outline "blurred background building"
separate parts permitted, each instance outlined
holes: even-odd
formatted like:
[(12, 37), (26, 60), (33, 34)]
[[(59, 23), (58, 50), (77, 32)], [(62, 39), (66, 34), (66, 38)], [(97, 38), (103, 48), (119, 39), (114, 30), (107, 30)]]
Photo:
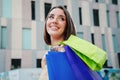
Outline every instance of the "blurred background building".
[(77, 32), (77, 36), (90, 42), (101, 48), (107, 52), (107, 60), (104, 66), (104, 68), (108, 68), (119, 69), (120, 67), (120, 0), (0, 0), (0, 73), (8, 71), (15, 69), (32, 68), (40, 68), (41, 66), (41, 59), (42, 57), (48, 49), (47, 45), (44, 43), (43, 36), (44, 27), (45, 19), (50, 8), (57, 5), (61, 5), (65, 6), (70, 13), (76, 27)]

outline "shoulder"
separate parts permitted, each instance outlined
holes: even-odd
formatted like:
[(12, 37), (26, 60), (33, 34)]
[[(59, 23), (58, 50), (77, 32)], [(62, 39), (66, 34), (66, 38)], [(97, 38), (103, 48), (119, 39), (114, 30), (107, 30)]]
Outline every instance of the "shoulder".
[(65, 50), (63, 45), (59, 45), (61, 46), (52, 46), (50, 49), (50, 51), (55, 51), (60, 52), (64, 52)]

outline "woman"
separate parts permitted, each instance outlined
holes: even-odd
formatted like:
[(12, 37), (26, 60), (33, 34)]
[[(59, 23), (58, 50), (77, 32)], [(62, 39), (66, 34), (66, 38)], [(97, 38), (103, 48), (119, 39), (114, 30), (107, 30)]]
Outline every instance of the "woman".
[[(48, 15), (45, 22), (44, 36), (44, 40), (46, 43), (46, 44), (51, 46), (50, 49), (43, 58), (42, 61), (42, 72), (40, 76), (40, 80), (97, 80), (102, 80), (96, 72), (92, 70), (94, 68), (98, 70), (99, 69), (100, 69), (105, 61), (106, 54), (105, 53), (105, 52), (100, 49), (96, 48), (97, 47), (92, 45), (92, 44), (82, 40), (78, 40), (80, 39), (74, 35), (76, 35), (75, 27), (73, 23), (72, 19), (68, 11), (64, 7), (60, 6), (55, 6), (57, 7), (53, 7), (48, 14)], [(75, 53), (75, 48), (74, 49), (74, 50), (70, 48), (78, 46), (76, 47), (80, 50), (76, 49), (78, 54), (79, 54), (79, 52), (84, 56), (80, 57), (82, 56), (78, 57)], [(100, 58), (99, 60), (98, 58), (96, 62), (96, 58), (92, 57), (91, 55), (96, 55), (94, 56)], [(86, 51), (87, 49), (90, 51), (87, 51), (87, 54), (91, 54), (89, 55), (91, 56), (86, 55), (86, 52), (84, 53), (84, 49)], [(67, 46), (60, 45), (60, 42), (64, 44)], [(90, 63), (90, 64), (88, 63), (87, 65), (83, 62), (90, 62)], [(82, 47), (79, 46), (81, 45), (85, 45), (86, 43), (86, 46)], [(93, 49), (96, 49), (94, 50), (89, 49), (90, 46)], [(94, 64), (91, 66), (92, 61)], [(49, 74), (49, 79), (48, 78), (48, 72)], [(70, 44), (70, 45), (68, 44), (69, 42)], [(73, 44), (75, 46), (72, 46)], [(83, 53), (80, 52), (83, 51)], [(64, 53), (66, 54), (61, 54)], [(67, 40), (67, 44), (66, 42)], [(47, 62), (47, 66), (46, 64)], [(72, 42), (72, 45), (71, 44)], [(93, 53), (94, 52), (96, 53)], [(82, 61), (83, 60), (85, 61)]]
[[(44, 36), (44, 40), (48, 46), (49, 45), (50, 45), (52, 50), (57, 51), (64, 51), (64, 47), (63, 49), (62, 45), (59, 45), (59, 42), (66, 40), (70, 37), (71, 34), (76, 35), (75, 27), (73, 23), (72, 19), (69, 13), (66, 8), (65, 8), (62, 6), (55, 6), (57, 7), (53, 7), (48, 14), (48, 15), (45, 22)], [(45, 55), (42, 60), (42, 72), (40, 78), (40, 80), (48, 80), (47, 69), (46, 64), (46, 60)]]

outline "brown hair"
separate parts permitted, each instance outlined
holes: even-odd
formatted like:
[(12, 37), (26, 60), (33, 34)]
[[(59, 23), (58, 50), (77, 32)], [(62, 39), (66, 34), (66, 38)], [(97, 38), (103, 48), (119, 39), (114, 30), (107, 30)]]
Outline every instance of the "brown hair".
[[(64, 40), (66, 40), (70, 37), (71, 33), (72, 35), (76, 35), (76, 32), (75, 27), (73, 23), (72, 19), (69, 13), (65, 7), (61, 6), (56, 6), (51, 9), (50, 10), (48, 14), (49, 16), (49, 14), (53, 9), (58, 8), (62, 9), (63, 10), (66, 17), (66, 28), (64, 32)], [(48, 33), (46, 29), (46, 24), (48, 17), (48, 15), (46, 18), (44, 30), (44, 41), (45, 41), (47, 45), (51, 45), (50, 35)]]

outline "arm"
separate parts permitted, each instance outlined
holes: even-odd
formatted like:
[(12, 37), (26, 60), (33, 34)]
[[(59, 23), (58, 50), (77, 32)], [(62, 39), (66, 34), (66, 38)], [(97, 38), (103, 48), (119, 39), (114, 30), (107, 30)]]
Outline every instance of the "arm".
[(46, 62), (45, 54), (42, 59), (41, 64), (42, 69), (45, 68)]

